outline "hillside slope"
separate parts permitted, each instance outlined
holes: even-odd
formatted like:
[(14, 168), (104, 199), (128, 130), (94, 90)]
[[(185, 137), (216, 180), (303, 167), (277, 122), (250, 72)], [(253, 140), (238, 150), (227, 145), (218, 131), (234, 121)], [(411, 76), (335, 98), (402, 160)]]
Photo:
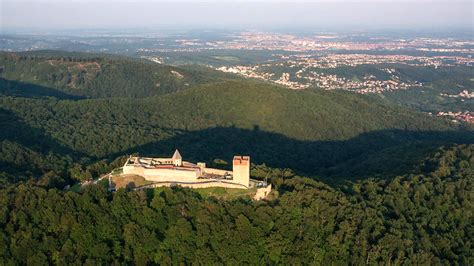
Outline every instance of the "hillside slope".
[(446, 95), (454, 96), (465, 90), (470, 91), (474, 84), (474, 68), (471, 66), (442, 66), (438, 67), (418, 66), (412, 66), (400, 64), (379, 64), (375, 65), (361, 65), (353, 67), (339, 67), (331, 69), (318, 69), (325, 73), (338, 75), (350, 79), (363, 80), (364, 76), (373, 75), (379, 80), (387, 80), (391, 75), (381, 69), (391, 69), (401, 81), (410, 82), (417, 81), (422, 83), (423, 87), (416, 87), (406, 90), (398, 90), (372, 95), (374, 97), (380, 97), (392, 103), (420, 111), (437, 113), (440, 111), (474, 111), (474, 99), (457, 97), (450, 97)]
[[(80, 53), (56, 52), (58, 53), (37, 52), (33, 53), (0, 53), (0, 78), (13, 82), (17, 82), (14, 87), (10, 82), (8, 91), (0, 90), (3, 95), (17, 95), (30, 90), (29, 86), (33, 85), (46, 87), (67, 94), (92, 98), (132, 97), (137, 98), (160, 95), (185, 89), (192, 85), (208, 83), (221, 79), (229, 79), (234, 77), (208, 68), (195, 66), (179, 67), (173, 67), (136, 59), (114, 56), (109, 56)], [(51, 96), (56, 96), (53, 91)], [(28, 87), (26, 83), (31, 83)]]
[[(264, 83), (247, 81), (226, 81), (197, 87), (171, 94), (143, 99), (98, 99), (78, 100), (36, 99), (9, 97), (0, 97), (0, 105), (12, 119), (6, 121), (4, 127), (9, 128), (8, 121), (21, 121), (22, 128), (31, 128), (50, 138), (53, 146), (60, 146), (75, 152), (81, 156), (96, 158), (110, 158), (139, 151), (150, 155), (166, 155), (175, 148), (180, 148), (188, 159), (210, 161), (216, 158), (228, 160), (233, 154), (250, 154), (255, 163), (267, 163), (272, 166), (287, 167), (313, 175), (328, 176), (344, 175), (349, 176), (353, 170), (362, 175), (387, 172), (396, 168), (402, 171), (440, 145), (452, 143), (473, 143), (473, 132), (444, 120), (386, 105), (382, 101), (351, 93), (316, 91), (293, 91)], [(15, 142), (12, 136), (2, 137)], [(48, 150), (37, 146), (37, 150)]]
[(147, 100), (151, 108), (157, 109), (156, 114), (176, 115), (163, 120), (173, 121), (173, 124), (163, 124), (168, 127), (187, 129), (200, 129), (209, 125), (225, 127), (233, 126), (246, 129), (257, 129), (268, 132), (279, 133), (291, 138), (301, 140), (340, 140), (352, 138), (360, 134), (377, 130), (392, 129), (419, 130), (444, 130), (453, 128), (452, 124), (433, 119), (421, 114), (388, 105), (381, 101), (362, 96), (340, 91), (331, 92), (315, 90), (297, 91), (257, 82), (249, 82), (230, 81), (197, 87), (189, 90), (153, 99)]
[(295, 176), (285, 170), (260, 168), (261, 177), (268, 177), (277, 193), (276, 199), (257, 202), (243, 199), (228, 201), (214, 198), (206, 199), (192, 189), (179, 187), (131, 191), (121, 189), (112, 194), (100, 185), (89, 185), (80, 193), (24, 184), (0, 188), (0, 231), (2, 247), (0, 261), (1, 265), (86, 264), (196, 264), (211, 265), (229, 262), (236, 264), (328, 265), (380, 265), (394, 264), (399, 265), (473, 265), (472, 243), (472, 212), (474, 145), (438, 150), (437, 155), (425, 160), (414, 174), (406, 174), (389, 181), (366, 180), (353, 185), (344, 193), (314, 180)]

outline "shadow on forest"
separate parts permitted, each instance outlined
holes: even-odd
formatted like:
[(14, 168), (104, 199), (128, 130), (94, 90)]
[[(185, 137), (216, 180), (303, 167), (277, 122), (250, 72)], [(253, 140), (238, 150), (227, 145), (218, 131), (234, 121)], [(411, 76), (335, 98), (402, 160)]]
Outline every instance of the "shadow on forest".
[[(250, 155), (253, 163), (260, 164), (264, 163), (271, 167), (286, 168), (292, 168), (297, 174), (319, 177), (330, 182), (334, 179), (341, 180), (354, 180), (370, 177), (391, 177), (410, 172), (416, 164), (429, 155), (440, 146), (452, 144), (474, 143), (474, 133), (470, 131), (412, 131), (393, 129), (365, 133), (348, 140), (326, 141), (305, 141), (292, 139), (280, 134), (261, 131), (256, 124), (253, 130), (249, 130), (232, 127), (222, 127), (210, 128), (198, 131), (186, 131), (172, 130), (176, 135), (172, 138), (139, 146), (120, 152), (108, 155), (113, 159), (121, 155), (138, 152), (142, 155), (157, 156), (171, 155), (175, 148), (180, 150), (186, 160), (211, 162), (215, 159), (222, 159), (229, 162), (235, 154)], [(0, 108), (0, 140), (8, 140), (19, 144), (44, 155), (52, 153), (62, 156), (68, 155), (73, 158), (90, 157), (62, 145), (40, 129), (29, 126), (10, 111)], [(59, 99), (80, 99), (81, 97), (70, 95), (54, 89), (0, 78), (0, 94), (33, 98), (50, 97), (55, 97)]]
[[(0, 136), (0, 142), (5, 141), (15, 143), (21, 147), (6, 144), (1, 146), (0, 166), (3, 171), (19, 169), (36, 172), (36, 165), (39, 159), (34, 153), (38, 153), (45, 158), (52, 155), (61, 156), (69, 156), (73, 159), (84, 157), (85, 155), (60, 144), (41, 129), (29, 126), (13, 113), (7, 109), (0, 108)], [(53, 161), (52, 164), (59, 163)]]
[(291, 139), (279, 134), (260, 131), (257, 126), (252, 130), (219, 127), (191, 132), (183, 132), (170, 139), (147, 144), (130, 149), (114, 156), (138, 152), (141, 156), (171, 156), (176, 148), (180, 150), (185, 160), (209, 162), (217, 158), (222, 159), (230, 163), (233, 156), (237, 154), (251, 156), (252, 163), (260, 164), (264, 163), (268, 166), (282, 168), (291, 168), (298, 174), (318, 177), (328, 181), (356, 180), (371, 176), (389, 178), (397, 175), (409, 173), (421, 160), (430, 155), (441, 146), (455, 143), (460, 144), (474, 143), (474, 134), (470, 131), (430, 131), (420, 132), (401, 130), (384, 130), (362, 134), (349, 140), (333, 141), (303, 141)]
[(33, 84), (10, 80), (0, 78), (0, 95), (16, 97), (34, 98), (38, 98), (53, 97), (59, 99), (69, 99), (74, 100), (85, 99), (85, 97), (72, 95), (62, 92), (56, 89), (51, 88)]

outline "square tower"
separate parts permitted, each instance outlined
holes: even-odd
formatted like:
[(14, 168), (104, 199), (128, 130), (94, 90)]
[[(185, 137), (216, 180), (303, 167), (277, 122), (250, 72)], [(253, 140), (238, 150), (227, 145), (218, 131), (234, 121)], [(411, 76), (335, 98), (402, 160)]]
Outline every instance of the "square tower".
[(250, 180), (250, 157), (248, 156), (234, 156), (233, 161), (233, 181), (240, 184), (244, 185), (249, 188)]

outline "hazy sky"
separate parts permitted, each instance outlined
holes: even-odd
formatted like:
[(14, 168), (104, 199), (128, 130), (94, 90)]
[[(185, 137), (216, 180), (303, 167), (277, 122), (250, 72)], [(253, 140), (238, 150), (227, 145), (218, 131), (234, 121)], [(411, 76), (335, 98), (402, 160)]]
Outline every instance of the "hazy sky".
[(2, 30), (29, 28), (54, 29), (93, 28), (171, 27), (176, 28), (255, 28), (259, 29), (274, 28), (304, 27), (310, 29), (353, 28), (361, 29), (366, 28), (426, 28), (430, 29), (445, 28), (458, 28), (473, 29), (473, 1), (456, 1), (392, 0), (366, 1), (362, 0), (336, 1), (274, 1), (266, 0), (257, 2), (248, 0), (244, 1), (161, 1), (141, 0), (135, 1), (79, 0), (65, 1), (43, 0), (0, 0), (1, 22), (0, 26)]

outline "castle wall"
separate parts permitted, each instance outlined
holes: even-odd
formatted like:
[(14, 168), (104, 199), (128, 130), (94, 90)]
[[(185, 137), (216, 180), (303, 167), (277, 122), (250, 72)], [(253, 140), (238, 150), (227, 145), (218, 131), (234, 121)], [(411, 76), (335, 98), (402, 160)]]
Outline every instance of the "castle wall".
[(187, 170), (165, 169), (145, 169), (143, 176), (147, 180), (158, 182), (163, 182), (167, 181), (174, 182), (197, 182), (200, 175), (200, 170), (193, 170), (191, 171)]
[(203, 168), (203, 171), (208, 174), (220, 175), (223, 176), (227, 173), (232, 175), (233, 172), (228, 170), (224, 170), (211, 168)]
[(146, 168), (139, 166), (123, 166), (123, 174), (130, 174), (143, 176), (147, 180), (158, 182), (170, 181), (183, 182), (196, 182), (200, 174), (200, 169), (192, 170), (165, 169), (150, 168)]
[(144, 172), (145, 168), (137, 166), (130, 166), (127, 165), (123, 166), (123, 174), (132, 174), (137, 175), (144, 176)]
[[(192, 164), (188, 162), (183, 162), (178, 151), (176, 151), (172, 159), (168, 158), (150, 158), (130, 157), (123, 167), (123, 174), (143, 176), (146, 180), (163, 183), (177, 184), (193, 187), (195, 186), (206, 187), (218, 186), (223, 187), (250, 188), (250, 157), (246, 156), (235, 156), (233, 160), (233, 171), (223, 170), (211, 168), (206, 168), (205, 163)], [(216, 175), (223, 177), (227, 174), (233, 176), (233, 180), (225, 179), (214, 179)], [(157, 162), (169, 164), (167, 165), (155, 167)], [(208, 173), (207, 179), (198, 179)], [(185, 166), (177, 167), (178, 164)], [(174, 166), (171, 165), (173, 162)]]
[(241, 184), (237, 184), (229, 182), (218, 181), (200, 180), (199, 182), (193, 183), (189, 183), (169, 182), (165, 182), (147, 185), (139, 188), (153, 188), (167, 186), (165, 187), (170, 187), (176, 185), (183, 186), (181, 187), (198, 188), (220, 187), (226, 188), (247, 189), (249, 189), (248, 188)]

